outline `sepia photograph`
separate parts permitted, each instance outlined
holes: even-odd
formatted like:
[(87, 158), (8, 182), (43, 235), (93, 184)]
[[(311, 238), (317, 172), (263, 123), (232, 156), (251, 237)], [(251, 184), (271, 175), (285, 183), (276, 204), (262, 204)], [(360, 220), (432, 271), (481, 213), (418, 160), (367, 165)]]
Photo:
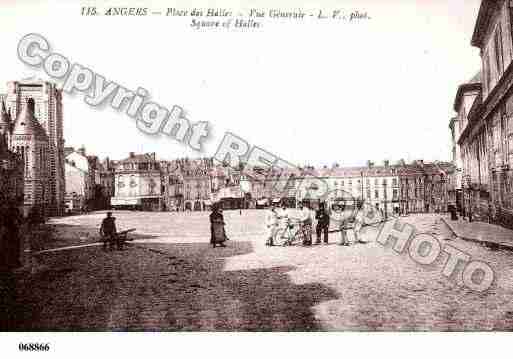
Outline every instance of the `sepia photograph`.
[(424, 355), (424, 347), (459, 356), (501, 355), (498, 338), (507, 343), (513, 324), (513, 0), (317, 0), (313, 1), (45, 0), (0, 0), (0, 332), (0, 356), (11, 358), (29, 354), (53, 357), (112, 354), (141, 358), (153, 344), (155, 353), (168, 356), (168, 345), (176, 346), (171, 355), (212, 356), (225, 346), (224, 356), (331, 356), (339, 345), (347, 349), (342, 355), (383, 356), (389, 346), (409, 345), (417, 355)]

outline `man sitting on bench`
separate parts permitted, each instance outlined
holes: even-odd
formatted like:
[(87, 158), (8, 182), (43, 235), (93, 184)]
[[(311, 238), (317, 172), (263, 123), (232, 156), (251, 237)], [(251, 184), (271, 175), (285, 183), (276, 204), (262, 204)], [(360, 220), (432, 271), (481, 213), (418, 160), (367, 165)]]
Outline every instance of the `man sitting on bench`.
[(103, 240), (103, 247), (106, 251), (108, 244), (111, 250), (116, 243), (117, 249), (122, 249), (122, 244), (120, 239), (117, 233), (115, 221), (115, 217), (112, 217), (112, 212), (107, 212), (107, 217), (103, 219), (100, 229), (100, 234)]

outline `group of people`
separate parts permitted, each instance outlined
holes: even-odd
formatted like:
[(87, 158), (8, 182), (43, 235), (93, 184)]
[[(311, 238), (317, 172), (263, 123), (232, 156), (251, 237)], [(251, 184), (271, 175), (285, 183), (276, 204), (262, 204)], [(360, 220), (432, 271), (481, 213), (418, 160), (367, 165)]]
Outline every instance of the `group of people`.
[[(364, 222), (361, 211), (357, 211), (355, 215), (346, 213), (343, 205), (333, 205), (333, 211), (329, 211), (326, 207), (325, 203), (320, 203), (319, 209), (314, 214), (312, 210), (300, 202), (294, 216), (284, 203), (279, 209), (273, 204), (266, 215), (267, 238), (266, 245), (271, 246), (275, 245), (276, 238), (284, 233), (287, 229), (297, 225), (298, 231), (302, 233), (303, 240), (302, 244), (307, 246), (312, 245), (312, 236), (314, 220), (315, 219), (316, 244), (329, 244), (330, 223), (332, 219), (335, 223), (335, 229), (331, 232), (340, 232), (340, 239), (339, 244), (347, 246), (357, 242), (365, 242), (359, 234)], [(351, 240), (350, 231), (353, 232), (354, 240)]]

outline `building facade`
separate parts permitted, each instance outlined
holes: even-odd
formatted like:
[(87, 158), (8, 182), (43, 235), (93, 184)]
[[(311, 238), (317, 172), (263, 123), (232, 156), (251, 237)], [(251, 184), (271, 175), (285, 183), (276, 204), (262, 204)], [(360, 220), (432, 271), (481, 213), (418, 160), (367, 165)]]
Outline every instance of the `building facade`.
[(9, 149), (18, 155), (23, 164), (24, 178), (24, 197), (23, 210), (25, 216), (36, 210), (39, 215), (47, 216), (54, 214), (49, 206), (51, 202), (51, 183), (49, 179), (51, 168), (49, 158), (50, 154), (49, 147), (49, 139), (44, 129), (35, 117), (35, 101), (31, 98), (26, 98), (25, 103), (16, 117), (15, 121), (11, 121), (10, 117), (4, 110), (5, 106), (2, 103), (1, 127), (3, 136), (8, 144)]
[[(63, 126), (62, 99), (62, 92), (52, 83), (40, 80), (30, 79), (25, 80), (8, 82), (7, 87), (7, 93), (0, 96), (13, 119), (17, 119), (24, 109), (29, 98), (34, 102), (33, 115), (47, 137), (48, 146), (48, 152), (47, 156), (44, 160), (48, 162), (48, 171), (45, 175), (45, 179), (48, 183), (48, 192), (45, 193), (45, 201), (47, 201), (47, 211), (49, 215), (61, 215), (64, 211), (65, 183), (64, 149)], [(32, 196), (29, 192), (27, 195)]]
[[(481, 86), (475, 86), (477, 94), (471, 92), (472, 105), (461, 114), (463, 106), (455, 106), (460, 126), (457, 143), (460, 148), (462, 164), (462, 185), (464, 214), (471, 219), (487, 220), (513, 228), (513, 176), (511, 167), (513, 159), (513, 97), (512, 93), (513, 73), (512, 9), (508, 0), (483, 0), (481, 4), (473, 34), (471, 44), (480, 49), (481, 63)], [(456, 104), (461, 95), (458, 91)]]
[(155, 153), (141, 154), (136, 154), (131, 152), (129, 157), (116, 163), (115, 170), (115, 195), (111, 200), (111, 206), (115, 208), (123, 209), (135, 209), (149, 211), (157, 211), (162, 210), (162, 197), (161, 174), (159, 162), (156, 159)]

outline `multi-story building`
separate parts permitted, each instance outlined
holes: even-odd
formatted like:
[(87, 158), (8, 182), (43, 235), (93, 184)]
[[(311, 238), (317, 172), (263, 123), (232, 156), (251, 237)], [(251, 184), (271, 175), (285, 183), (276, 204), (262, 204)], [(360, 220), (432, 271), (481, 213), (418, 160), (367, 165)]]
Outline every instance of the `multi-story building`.
[(85, 152), (85, 148), (80, 148), (79, 150), (71, 152), (66, 156), (65, 163), (66, 196), (66, 213), (84, 210), (89, 206), (94, 196), (94, 180), (91, 174), (91, 166)]
[(24, 105), (16, 117), (13, 125), (6, 113), (2, 104), (2, 113), (0, 121), (3, 124), (0, 127), (3, 131), (2, 136), (6, 136), (11, 151), (17, 153), (21, 159), (24, 169), (24, 214), (27, 215), (32, 211), (37, 211), (38, 215), (49, 215), (54, 213), (47, 211), (51, 202), (51, 183), (49, 180), (49, 174), (51, 170), (50, 162), (48, 159), (50, 154), (49, 147), (49, 139), (45, 131), (34, 115), (35, 107), (34, 99), (27, 98)]
[[(481, 81), (481, 72), (479, 72), (467, 83), (460, 85), (457, 91), (453, 107), (457, 115), (450, 120), (449, 126), (451, 133), (451, 160), (455, 170), (452, 176), (452, 182), (455, 190), (449, 193), (451, 202), (455, 204), (460, 213), (464, 213), (465, 203), (465, 193), (464, 189), (466, 181), (464, 175), (464, 161), (469, 161), (472, 157), (466, 153), (462, 153), (462, 148), (457, 144), (463, 130), (468, 126), (468, 115), (473, 106), (475, 101), (481, 93), (482, 88)], [(478, 143), (482, 142), (482, 138), (478, 138), (478, 141), (474, 141), (472, 154), (476, 152)], [(482, 164), (473, 162), (474, 168), (483, 168)], [(474, 162), (480, 161), (483, 156), (473, 157)], [(468, 203), (469, 192), (466, 190), (467, 198), (466, 203)], [(486, 190), (486, 198), (489, 197)], [(485, 150), (482, 147), (480, 151)]]
[(405, 214), (412, 213), (423, 213), (446, 212), (451, 201), (450, 193), (454, 191), (453, 180), (455, 169), (453, 163), (441, 162), (424, 162), (422, 159), (408, 164), (404, 164), (397, 167), (397, 171), (400, 183), (400, 212)]
[[(511, 2), (504, 0), (482, 0), (471, 43), (475, 47), (479, 48), (482, 62), (481, 69), (482, 77), (481, 86), (474, 86), (470, 90), (472, 103), (461, 116), (462, 106), (454, 106), (458, 114), (460, 130), (456, 140), (461, 150), (464, 212), (467, 216), (484, 220), (491, 219), (513, 228), (513, 176), (511, 166), (513, 159), (513, 95), (510, 90), (513, 85), (513, 51)], [(458, 92), (456, 105), (459, 103), (460, 91)]]
[(115, 195), (111, 200), (111, 205), (116, 208), (128, 208), (152, 211), (157, 211), (162, 209), (162, 197), (161, 174), (159, 162), (156, 159), (155, 153), (141, 154), (137, 155), (131, 152), (128, 158), (117, 162), (115, 169)]
[(323, 179), (328, 183), (329, 191), (328, 200), (335, 200), (338, 198), (347, 200), (352, 199), (356, 206), (366, 203), (387, 214), (390, 214), (399, 211), (399, 179), (396, 166), (390, 166), (387, 160), (383, 166), (375, 166), (370, 163), (365, 167), (345, 167), (335, 166), (329, 170), (325, 169), (321, 170), (318, 174), (319, 178)]
[[(43, 131), (38, 131), (47, 135), (48, 149), (48, 154), (44, 161), (48, 161), (49, 169), (45, 179), (48, 183), (49, 187), (44, 199), (48, 202), (46, 207), (50, 215), (59, 215), (63, 213), (64, 207), (65, 185), (64, 152), (62, 98), (61, 90), (57, 89), (55, 84), (41, 80), (28, 79), (20, 81), (12, 81), (7, 84), (7, 93), (4, 95), (0, 95), (1, 100), (5, 102), (6, 106), (13, 118), (17, 119), (24, 109), (27, 103), (27, 99), (32, 99), (34, 103), (33, 114)], [(27, 195), (32, 196), (29, 192)]]
[(111, 199), (115, 194), (115, 172), (116, 162), (110, 160), (107, 156), (99, 165), (99, 176), (101, 192), (102, 206), (100, 207), (110, 207)]
[(209, 158), (191, 159), (185, 158), (172, 161), (170, 166), (174, 171), (171, 182), (171, 186), (174, 190), (174, 197), (178, 195), (181, 200), (180, 207), (181, 210), (205, 210), (211, 207), (213, 193), (218, 189), (214, 187), (214, 167), (213, 160)]
[(98, 210), (110, 207), (110, 202), (115, 193), (114, 176), (114, 163), (107, 158), (102, 163), (97, 156), (87, 154), (84, 146), (76, 150), (72, 147), (65, 148), (66, 158), (65, 162), (66, 182), (66, 211), (86, 210)]

